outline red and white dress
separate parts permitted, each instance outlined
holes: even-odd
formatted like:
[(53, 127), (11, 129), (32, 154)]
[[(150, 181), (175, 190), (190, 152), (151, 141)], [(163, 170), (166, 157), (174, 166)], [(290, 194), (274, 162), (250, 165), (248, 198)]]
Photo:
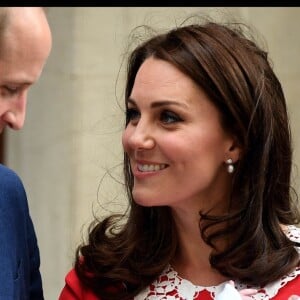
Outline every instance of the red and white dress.
[[(134, 298), (134, 300), (183, 300), (213, 300), (218, 293), (223, 290), (224, 286), (228, 281), (216, 286), (203, 287), (195, 285), (189, 281), (180, 277), (176, 271), (169, 265), (162, 274), (147, 288)], [(292, 295), (300, 295), (300, 266), (299, 266), (289, 274), (283, 277), (278, 280), (263, 287), (255, 286), (250, 286), (236, 281), (235, 286), (238, 291), (249, 288), (253, 288), (258, 290), (258, 294), (251, 296), (254, 300), (267, 300), (271, 299), (282, 300), (287, 300)], [(293, 226), (287, 226), (286, 235), (293, 241), (300, 243), (300, 228)], [(298, 251), (300, 255), (300, 247), (297, 247)]]
[[(180, 277), (176, 271), (169, 265), (162, 274), (149, 286), (134, 298), (134, 300), (213, 300), (217, 294), (221, 291), (227, 282), (225, 282), (217, 286), (206, 287), (194, 285), (189, 281)], [(237, 281), (235, 283), (235, 288), (239, 291), (248, 288), (253, 288), (258, 290), (258, 293), (250, 297), (255, 300), (287, 300), (292, 295), (300, 295), (300, 265), (289, 274), (283, 277), (278, 280), (263, 287), (255, 287), (246, 285)], [(60, 295), (59, 300), (99, 300), (99, 298), (91, 291), (84, 288), (76, 274), (75, 270), (73, 269), (66, 275), (66, 283)], [(300, 228), (293, 226), (287, 226), (286, 235), (293, 241), (300, 243)], [(300, 247), (297, 247), (297, 249), (300, 255)]]

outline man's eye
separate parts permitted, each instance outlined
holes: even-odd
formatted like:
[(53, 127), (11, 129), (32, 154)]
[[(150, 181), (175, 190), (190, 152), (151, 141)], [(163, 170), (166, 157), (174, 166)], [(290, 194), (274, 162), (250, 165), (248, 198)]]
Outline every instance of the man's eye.
[(126, 112), (126, 124), (130, 123), (129, 122), (137, 120), (140, 116), (140, 112), (137, 109), (133, 108), (128, 108)]
[(4, 86), (3, 89), (4, 87), (4, 91), (3, 91), (5, 95), (9, 96), (13, 96), (18, 93), (19, 89), (18, 87), (12, 86)]
[(169, 124), (179, 122), (183, 120), (176, 114), (172, 112), (168, 111), (164, 111), (161, 113), (160, 120), (165, 124)]

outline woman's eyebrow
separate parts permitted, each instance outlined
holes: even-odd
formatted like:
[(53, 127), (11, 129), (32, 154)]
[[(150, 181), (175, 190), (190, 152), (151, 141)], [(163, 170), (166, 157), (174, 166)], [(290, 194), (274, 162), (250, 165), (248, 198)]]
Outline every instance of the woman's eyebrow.
[[(188, 105), (182, 102), (179, 102), (171, 100), (160, 100), (158, 101), (152, 102), (150, 107), (152, 108), (156, 108), (161, 106), (174, 105), (183, 107), (188, 108)], [(137, 106), (136, 101), (134, 99), (130, 98), (127, 101), (127, 102), (133, 104), (131, 105)]]
[(174, 105), (183, 107), (188, 108), (187, 104), (183, 103), (184, 102), (179, 102), (171, 100), (162, 100), (160, 101), (156, 101), (152, 103), (151, 102), (151, 107), (153, 108), (163, 106), (170, 105)]

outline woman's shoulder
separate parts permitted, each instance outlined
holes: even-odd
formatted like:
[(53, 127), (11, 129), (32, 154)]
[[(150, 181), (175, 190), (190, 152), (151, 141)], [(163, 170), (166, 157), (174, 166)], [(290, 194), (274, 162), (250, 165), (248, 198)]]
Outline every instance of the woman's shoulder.
[(59, 297), (59, 300), (77, 300), (81, 299), (88, 300), (99, 300), (99, 297), (98, 297), (89, 290), (84, 288), (78, 277), (74, 268), (68, 272), (68, 273), (65, 278), (65, 285)]
[(299, 243), (299, 247), (297, 247), (299, 252), (300, 252), (300, 228), (294, 225), (289, 225), (285, 227), (284, 231), (286, 235), (290, 240), (294, 242)]
[(286, 284), (284, 278), (279, 282), (284, 285), (280, 288), (279, 289), (275, 296), (272, 298), (271, 299), (277, 300), (288, 299), (293, 295), (300, 295), (300, 267), (298, 267), (298, 273), (291, 279), (288, 278), (289, 275), (286, 276), (287, 281)]
[[(291, 295), (295, 294), (300, 295), (300, 266), (298, 266), (288, 274), (282, 277), (278, 280), (267, 285), (263, 287), (259, 288), (259, 294), (253, 299), (272, 299), (277, 300), (288, 299)], [(298, 246), (295, 247), (300, 255), (300, 228), (294, 225), (285, 226), (284, 231), (287, 237), (292, 241), (298, 243)]]
[[(254, 299), (272, 299), (277, 300), (288, 299), (292, 295), (300, 295), (300, 266), (298, 266), (288, 274), (284, 276), (278, 280), (258, 289), (259, 291), (258, 295), (255, 296)], [(289, 225), (284, 228), (285, 235), (292, 241), (298, 243), (298, 246), (295, 247), (300, 255), (300, 228), (294, 225)]]

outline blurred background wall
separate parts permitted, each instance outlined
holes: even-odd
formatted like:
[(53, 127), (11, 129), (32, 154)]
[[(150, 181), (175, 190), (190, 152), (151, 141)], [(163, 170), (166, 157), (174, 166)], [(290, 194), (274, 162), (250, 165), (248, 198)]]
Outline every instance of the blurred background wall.
[[(180, 23), (186, 16), (196, 13), (205, 13), (216, 19), (228, 19), (232, 17), (245, 21), (256, 28), (262, 35), (277, 74), (283, 85), (290, 113), (295, 152), (295, 165), (299, 165), (300, 153), (299, 117), (300, 113), (300, 56), (300, 8), (275, 8), (267, 7), (251, 8), (243, 7), (231, 8), (161, 7), (157, 8), (95, 7), (49, 7), (48, 16), (53, 35), (53, 48), (41, 79), (30, 91), (26, 124), (23, 131), (15, 133), (6, 132), (5, 152), (7, 165), (17, 171), (23, 180), (27, 192), (32, 218), (34, 222), (39, 242), (41, 258), (41, 269), (46, 300), (57, 299), (64, 284), (64, 276), (72, 266), (76, 247), (85, 235), (89, 223), (95, 214), (102, 215), (111, 209), (122, 210), (124, 205), (122, 185), (116, 183), (121, 179), (122, 160), (121, 135), (124, 122), (122, 109), (124, 84), (122, 72), (118, 75), (127, 46), (130, 31), (136, 26), (145, 24), (152, 25), (156, 28), (168, 28)], [(295, 167), (294, 172), (296, 189), (299, 179)]]

